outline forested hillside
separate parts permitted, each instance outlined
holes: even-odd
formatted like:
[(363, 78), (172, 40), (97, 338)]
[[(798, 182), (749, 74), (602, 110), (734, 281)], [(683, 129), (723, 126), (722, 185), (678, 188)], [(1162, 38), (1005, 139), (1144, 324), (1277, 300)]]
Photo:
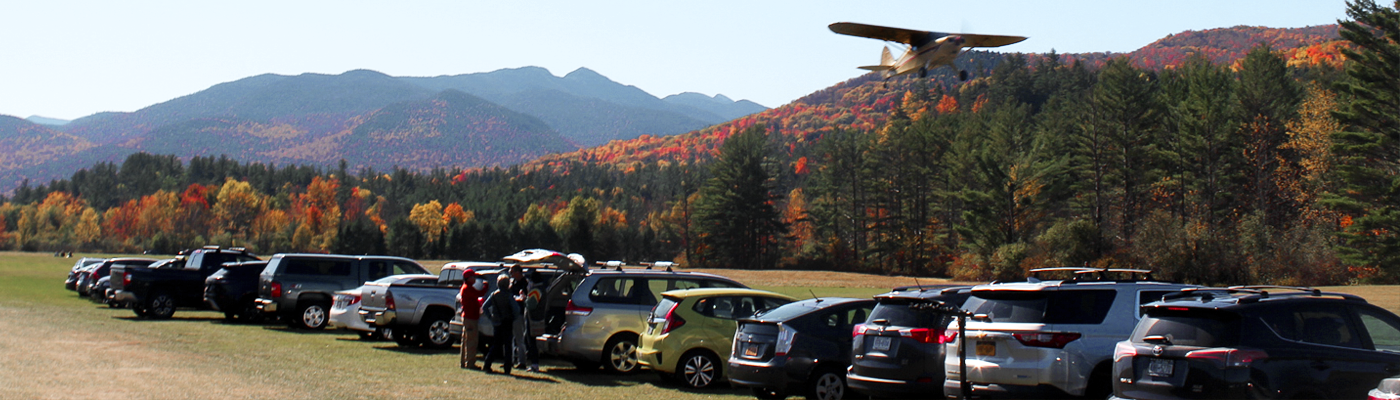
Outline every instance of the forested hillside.
[[(1383, 257), (1400, 226), (1388, 219), (1396, 203), (1384, 189), (1394, 180), (1392, 150), (1396, 116), (1360, 99), (1386, 96), (1394, 83), (1375, 78), (1388, 59), (1356, 56), (1397, 46), (1358, 27), (1344, 26), (1345, 46), (1307, 28), (1296, 47), (1253, 45), (1233, 58), (1215, 59), (1202, 52), (1168, 65), (1151, 66), (1129, 54), (1097, 60), (1087, 55), (967, 53), (958, 62), (975, 77), (960, 83), (948, 68), (933, 71), (928, 79), (857, 77), (774, 109), (682, 135), (649, 136), (546, 157), (508, 168), (440, 169), (425, 173), (401, 169), (285, 167), (200, 156), (185, 163), (173, 156), (137, 154), (120, 163), (101, 163), (57, 182), (22, 186), (0, 210), (0, 245), (29, 249), (170, 250), (209, 243), (246, 245), (263, 254), (283, 251), (382, 252), (413, 257), (493, 259), (521, 248), (544, 247), (583, 254), (591, 260), (677, 260), (692, 266), (853, 270), (982, 280), (1018, 277), (1028, 268), (1083, 265), (1150, 268), (1171, 279), (1208, 283), (1332, 284), (1396, 279), (1400, 266)], [(1335, 62), (1297, 62), (1299, 50), (1326, 43), (1333, 59), (1351, 59), (1342, 71)], [(417, 116), (406, 110), (383, 124)], [(1244, 39), (1200, 41), (1211, 47)], [(1166, 42), (1204, 46), (1175, 36)]]

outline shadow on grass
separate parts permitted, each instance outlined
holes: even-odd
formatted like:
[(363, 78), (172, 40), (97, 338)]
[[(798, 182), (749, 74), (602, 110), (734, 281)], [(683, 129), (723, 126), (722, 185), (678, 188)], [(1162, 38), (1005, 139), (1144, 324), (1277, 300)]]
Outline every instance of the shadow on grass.
[(403, 354), (418, 355), (459, 354), (459, 350), (451, 347), (438, 349), (418, 347), (406, 347), (389, 344), (387, 345), (383, 345), (373, 346), (374, 349), (395, 352)]
[(345, 333), (337, 330), (322, 329), (318, 330), (313, 330), (296, 328), (292, 328), (283, 324), (275, 324), (275, 323), (263, 327), (264, 330), (284, 332), (289, 334), (312, 335), (341, 335)]
[(124, 315), (115, 315), (110, 318), (138, 322), (188, 322), (192, 321), (197, 322), (203, 322), (220, 323), (224, 321), (222, 317), (192, 316), (181, 316), (177, 314), (169, 318), (163, 319), (156, 319), (137, 316), (128, 310), (128, 313)]

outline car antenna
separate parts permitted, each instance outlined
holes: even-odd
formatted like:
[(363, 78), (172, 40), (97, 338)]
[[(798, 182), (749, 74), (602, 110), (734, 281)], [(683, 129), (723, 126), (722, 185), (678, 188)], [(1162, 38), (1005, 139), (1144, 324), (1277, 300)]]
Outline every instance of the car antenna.
[(812, 289), (809, 288), (809, 293), (811, 293), (813, 297), (813, 299), (815, 299), (818, 304), (823, 301), (821, 298), (816, 295)]
[(914, 280), (916, 284), (916, 288), (921, 292), (925, 291), (924, 290), (923, 286), (916, 277), (913, 277)]

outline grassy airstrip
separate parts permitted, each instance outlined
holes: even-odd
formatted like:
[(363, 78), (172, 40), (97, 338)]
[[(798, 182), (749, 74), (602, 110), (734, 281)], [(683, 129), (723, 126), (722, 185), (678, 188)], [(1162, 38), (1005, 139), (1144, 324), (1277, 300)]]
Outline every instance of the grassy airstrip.
[[(246, 325), (224, 323), (219, 312), (180, 310), (169, 321), (138, 320), (131, 311), (94, 304), (62, 288), (62, 281), (75, 259), (56, 258), (49, 254), (5, 252), (0, 253), (0, 333), (0, 398), (213, 398), (551, 398), (751, 398), (747, 392), (728, 388), (694, 393), (662, 382), (651, 373), (622, 376), (576, 371), (569, 364), (546, 359), (544, 373), (491, 374), (456, 369), (456, 352), (402, 349), (390, 342), (365, 342), (349, 332), (299, 332), (278, 324)], [(871, 296), (897, 285), (915, 284), (915, 279), (840, 273), (785, 271), (707, 271), (723, 274), (754, 286), (804, 298), (814, 296)], [(1361, 286), (1328, 289), (1357, 294), (1390, 310), (1400, 309), (1400, 294), (1395, 287)], [(919, 278), (924, 285), (944, 282)], [(442, 264), (429, 262), (430, 270)]]

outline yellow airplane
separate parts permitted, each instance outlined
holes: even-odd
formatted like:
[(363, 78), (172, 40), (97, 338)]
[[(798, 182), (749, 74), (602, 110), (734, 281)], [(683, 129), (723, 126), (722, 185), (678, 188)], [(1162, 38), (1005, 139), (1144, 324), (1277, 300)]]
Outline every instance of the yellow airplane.
[[(1023, 41), (1027, 37), (1017, 36), (989, 35), (933, 32), (846, 22), (838, 22), (828, 26), (835, 33), (901, 43), (908, 46), (908, 50), (898, 59), (893, 58), (888, 47), (883, 48), (880, 65), (864, 66), (858, 68), (874, 71), (882, 71), (885, 79), (917, 71), (921, 78), (926, 77), (929, 69), (944, 65), (956, 69), (953, 62), (962, 49), (981, 47), (999, 47)], [(965, 81), (969, 74), (964, 70), (958, 70), (959, 79)]]

